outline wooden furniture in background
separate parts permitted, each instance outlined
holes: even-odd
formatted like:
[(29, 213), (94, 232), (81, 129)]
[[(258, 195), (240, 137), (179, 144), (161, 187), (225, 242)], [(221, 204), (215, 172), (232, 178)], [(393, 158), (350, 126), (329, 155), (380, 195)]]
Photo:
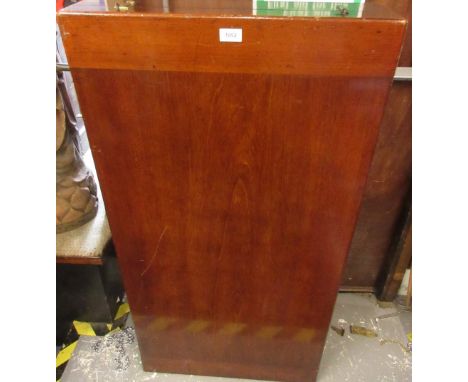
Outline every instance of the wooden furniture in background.
[(380, 130), (379, 138), (370, 170), (356, 228), (354, 235), (346, 268), (343, 276), (342, 285), (352, 290), (366, 289), (370, 291), (380, 289), (380, 278), (392, 256), (391, 247), (395, 237), (401, 230), (401, 215), (404, 214), (405, 203), (411, 184), (411, 83), (403, 82), (395, 82), (392, 86)]
[[(383, 8), (366, 4), (363, 19), (252, 16), (252, 1), (200, 1), (195, 4), (184, 1), (137, 1), (130, 13), (116, 13), (95, 1), (83, 1), (59, 14), (58, 19), (90, 141), (133, 316), (145, 370), (291, 381), (313, 380), (317, 372), (329, 322), (354, 228), (379, 128), (405, 30), (405, 20)], [(219, 28), (242, 28), (243, 36), (241, 43), (220, 43)]]
[[(342, 280), (341, 289), (347, 291), (380, 291), (383, 287), (382, 282), (383, 274), (388, 271), (388, 266), (395, 254), (392, 250), (392, 244), (403, 228), (401, 224), (401, 216), (407, 213), (405, 201), (411, 186), (411, 156), (412, 87), (411, 82), (394, 82), (387, 103), (364, 194), (357, 223)], [(407, 67), (412, 67), (411, 50), (411, 0), (370, 0), (370, 3), (384, 5), (398, 13), (406, 16), (409, 21), (398, 66)]]
[(407, 292), (406, 301), (406, 305), (407, 307), (411, 307), (412, 301), (412, 268), (410, 268), (409, 275), (409, 282)]
[[(117, 308), (117, 298), (123, 298), (124, 291), (111, 234), (103, 202), (92, 220), (79, 227), (67, 232), (56, 234), (56, 340), (58, 345), (62, 344), (74, 320), (89, 322), (112, 322)], [(90, 151), (83, 156), (84, 165), (94, 175), (94, 167)], [(99, 184), (96, 195), (101, 199)]]
[(123, 298), (124, 291), (120, 273), (112, 242), (104, 249), (99, 257), (94, 256), (90, 257), (79, 256), (73, 257), (57, 257), (56, 266), (56, 344), (61, 346), (74, 320), (89, 322), (108, 323), (112, 322), (118, 307), (118, 300)]
[(410, 265), (412, 257), (412, 216), (410, 198), (410, 192), (407, 196), (406, 206), (402, 209), (405, 213), (400, 218), (399, 226), (403, 227), (398, 236), (395, 237), (389, 250), (389, 255), (379, 278), (377, 294), (378, 298), (382, 301), (393, 301), (396, 297), (406, 271)]

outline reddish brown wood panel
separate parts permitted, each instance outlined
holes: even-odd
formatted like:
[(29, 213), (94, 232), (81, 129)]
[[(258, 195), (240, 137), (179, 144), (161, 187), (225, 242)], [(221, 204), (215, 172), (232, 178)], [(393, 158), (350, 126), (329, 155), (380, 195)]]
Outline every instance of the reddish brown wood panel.
[[(76, 15), (69, 18), (65, 12), (60, 18), (61, 30), (70, 65), (76, 68), (118, 69), (201, 72), (294, 74), (342, 77), (351, 76), (388, 77), (393, 76), (398, 57), (394, 49), (394, 42), (402, 39), (405, 23), (401, 20), (373, 20), (321, 18), (285, 18), (219, 17), (207, 16), (195, 18), (176, 13), (170, 17), (158, 14), (150, 14), (144, 17), (133, 14), (118, 14), (111, 17), (107, 14)], [(219, 44), (219, 28), (241, 28), (243, 32), (243, 44)]]
[[(404, 29), (403, 21), (332, 19), (295, 19), (188, 17), (154, 15), (139, 17), (118, 15), (94, 16), (63, 14), (59, 19), (99, 178), (132, 312), (145, 370), (291, 381), (313, 380), (317, 372), (327, 330), (354, 227)], [(242, 45), (226, 48), (209, 35), (222, 25), (239, 25), (250, 31)], [(356, 52), (368, 52), (368, 57), (359, 57), (343, 42), (356, 41)], [(330, 37), (334, 30), (333, 44), (317, 44), (325, 35)], [(275, 46), (269, 34), (286, 33)], [(188, 31), (199, 31), (200, 40), (188, 39)], [(120, 40), (121, 29), (126, 30), (128, 39)], [(105, 44), (98, 39), (116, 39)], [(371, 51), (386, 52), (376, 56)]]
[(382, 6), (395, 12), (395, 13), (403, 16), (407, 19), (408, 23), (403, 44), (398, 66), (405, 67), (412, 67), (412, 0), (368, 0), (367, 6), (371, 4), (375, 6), (378, 5)]

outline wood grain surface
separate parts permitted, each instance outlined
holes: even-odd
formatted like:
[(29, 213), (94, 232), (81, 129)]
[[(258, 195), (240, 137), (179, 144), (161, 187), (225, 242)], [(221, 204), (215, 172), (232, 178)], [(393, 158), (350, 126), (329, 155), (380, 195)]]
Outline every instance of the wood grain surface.
[[(348, 252), (393, 72), (398, 59), (405, 23), (401, 20), (301, 19), (163, 15), (90, 15), (63, 13), (59, 21), (87, 129), (132, 312), (145, 370), (290, 381), (306, 381), (315, 379), (345, 260)], [(216, 41), (219, 26), (240, 26), (249, 32), (242, 44), (226, 46)], [(128, 38), (120, 39), (124, 29)], [(269, 35), (279, 36), (274, 42)]]
[[(72, 18), (63, 13), (61, 17), (61, 30), (70, 65), (75, 68), (112, 69), (232, 73), (307, 75), (343, 77), (350, 76), (392, 77), (399, 57), (393, 49), (394, 41), (401, 41), (404, 31), (404, 22), (400, 20), (362, 20), (358, 19), (259, 18), (209, 17), (191, 18), (178, 14), (169, 17), (158, 14), (149, 14), (143, 17), (132, 14), (110, 16), (88, 15), (77, 15)], [(219, 28), (240, 28), (244, 31), (242, 44), (219, 43)]]

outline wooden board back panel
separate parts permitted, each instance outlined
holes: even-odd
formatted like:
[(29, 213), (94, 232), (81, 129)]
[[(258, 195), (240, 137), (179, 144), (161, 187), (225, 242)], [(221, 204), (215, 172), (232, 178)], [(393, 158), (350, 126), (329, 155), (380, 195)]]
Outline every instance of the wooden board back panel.
[[(364, 186), (404, 27), (402, 21), (380, 21), (383, 39), (365, 39), (360, 51), (387, 50), (385, 55), (369, 59), (370, 76), (347, 47), (338, 43), (338, 54), (329, 48), (302, 59), (316, 26), (321, 31), (322, 19), (297, 19), (298, 23), (307, 27), (298, 32), (292, 20), (266, 18), (230, 19), (235, 26), (246, 22), (252, 30), (289, 33), (281, 23), (285, 21), (303, 45), (302, 51), (295, 43), (272, 47), (276, 54), (254, 59), (252, 52), (229, 54), (214, 40), (201, 40), (205, 55), (195, 54), (194, 40), (184, 40), (188, 30), (199, 30), (201, 35), (226, 23), (212, 16), (182, 18), (150, 14), (140, 22), (130, 15), (105, 15), (114, 22), (101, 22), (99, 16), (65, 13), (59, 19), (91, 145), (132, 312), (145, 370), (290, 381), (312, 380), (316, 375), (343, 267), (353, 232)], [(350, 20), (337, 19), (328, 26), (344, 39), (344, 31), (359, 33), (373, 22), (364, 22), (348, 29)], [(129, 27), (127, 40), (103, 44), (99, 39), (112, 38), (112, 32), (123, 26)], [(181, 33), (165, 34), (167, 41), (155, 37), (170, 27)], [(145, 33), (157, 38), (148, 53), (140, 52), (151, 40)], [(257, 35), (264, 52), (269, 52), (261, 34)], [(245, 50), (255, 50), (255, 44), (246, 41)], [(131, 58), (127, 52), (134, 52), (136, 42), (139, 51)]]

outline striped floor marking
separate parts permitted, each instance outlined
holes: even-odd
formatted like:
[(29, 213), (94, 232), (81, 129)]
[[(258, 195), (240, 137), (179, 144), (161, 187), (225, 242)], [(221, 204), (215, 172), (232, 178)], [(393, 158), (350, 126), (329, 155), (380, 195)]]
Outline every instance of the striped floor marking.
[(87, 322), (73, 321), (73, 325), (78, 334), (78, 335), (95, 336), (96, 336), (96, 334), (93, 328), (90, 323)]
[(70, 359), (76, 346), (78, 341), (75, 341), (58, 352), (56, 359), (56, 367), (59, 367)]
[(80, 336), (101, 336), (119, 331), (125, 324), (130, 312), (130, 308), (128, 303), (121, 303), (118, 308), (116, 314), (112, 323), (94, 323), (78, 321), (77, 320), (73, 321), (72, 327), (63, 347), (57, 354), (56, 359), (56, 381), (59, 382), (68, 362), (71, 358), (76, 347)]

